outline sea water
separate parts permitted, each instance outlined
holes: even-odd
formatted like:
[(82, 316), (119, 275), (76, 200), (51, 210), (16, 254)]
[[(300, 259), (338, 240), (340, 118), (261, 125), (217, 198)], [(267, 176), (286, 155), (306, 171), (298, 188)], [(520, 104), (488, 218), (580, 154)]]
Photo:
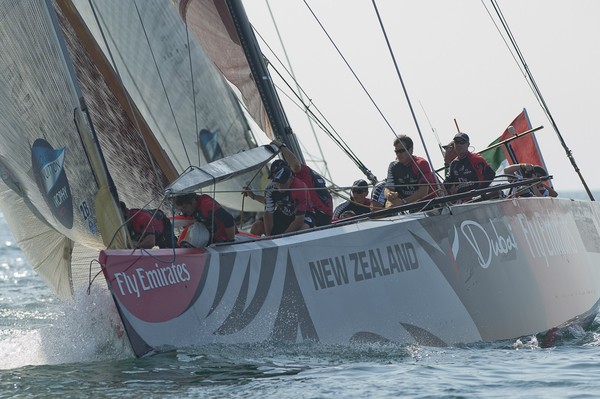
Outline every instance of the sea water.
[(551, 348), (541, 348), (534, 337), (523, 337), (518, 340), (439, 348), (410, 345), (377, 344), (344, 346), (315, 344), (291, 345), (256, 344), (252, 345), (216, 345), (187, 348), (140, 359), (134, 357), (127, 341), (121, 332), (114, 304), (99, 280), (87, 291), (78, 292), (73, 301), (65, 302), (56, 299), (13, 242), (3, 219), (0, 215), (0, 398), (220, 398), (387, 398), (400, 397), (423, 398), (598, 398), (600, 392), (600, 317), (586, 330), (575, 328), (564, 330)]

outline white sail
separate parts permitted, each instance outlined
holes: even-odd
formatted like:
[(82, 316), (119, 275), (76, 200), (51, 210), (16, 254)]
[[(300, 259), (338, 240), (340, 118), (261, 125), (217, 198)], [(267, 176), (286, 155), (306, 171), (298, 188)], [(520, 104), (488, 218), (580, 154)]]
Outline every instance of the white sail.
[[(231, 88), (193, 36), (189, 34), (175, 7), (168, 1), (155, 0), (140, 2), (113, 0), (94, 3), (97, 20), (87, 1), (77, 0), (74, 4), (90, 30), (109, 58), (112, 54), (115, 68), (133, 103), (140, 111), (161, 148), (173, 164), (178, 175), (190, 167), (202, 165), (256, 146), (257, 141)], [(243, 176), (236, 180), (227, 181), (211, 189), (220, 203), (232, 209), (242, 209), (241, 188), (247, 185), (259, 188), (264, 180), (261, 175), (251, 181), (252, 176)], [(262, 205), (247, 200), (243, 205), (245, 211), (262, 211)]]
[[(0, 10), (0, 43), (4, 54), (0, 61), (0, 102), (2, 110), (0, 115), (3, 143), (0, 149), (0, 160), (3, 182), (0, 203), (18, 243), (36, 270), (61, 297), (69, 297), (72, 291), (72, 278), (71, 262), (74, 243), (96, 250), (110, 245), (101, 234), (113, 231), (114, 243), (124, 243), (124, 236), (117, 233), (116, 226), (120, 226), (120, 216), (111, 196), (106, 174), (102, 170), (100, 151), (85, 122), (86, 106), (59, 28), (60, 23), (48, 1), (3, 1)], [(99, 212), (96, 204), (100, 199), (104, 204)]]

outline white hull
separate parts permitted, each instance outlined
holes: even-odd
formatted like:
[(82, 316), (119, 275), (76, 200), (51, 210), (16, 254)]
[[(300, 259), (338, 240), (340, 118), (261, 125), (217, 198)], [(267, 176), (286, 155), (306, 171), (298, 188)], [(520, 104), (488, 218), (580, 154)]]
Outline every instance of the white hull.
[(275, 340), (293, 341), (312, 340), (328, 343), (346, 343), (356, 340), (442, 345), (508, 339), (546, 331), (594, 309), (600, 296), (600, 207), (597, 203), (541, 198), (531, 198), (455, 206), (439, 214), (416, 214), (368, 220), (281, 238), (192, 250), (159, 250), (146, 252), (123, 250), (104, 251), (101, 256), (104, 272), (135, 352), (139, 356), (156, 349), (211, 343), (233, 343)]

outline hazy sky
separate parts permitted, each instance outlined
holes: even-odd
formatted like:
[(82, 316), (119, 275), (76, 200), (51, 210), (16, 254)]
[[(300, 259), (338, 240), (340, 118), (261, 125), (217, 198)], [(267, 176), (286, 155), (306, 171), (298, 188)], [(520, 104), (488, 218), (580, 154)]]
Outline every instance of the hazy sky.
[[(537, 136), (547, 166), (558, 192), (582, 187), (556, 135), (481, 2), (477, 0), (378, 0), (377, 4), (434, 165), (444, 166), (432, 126), (444, 144), (455, 134), (454, 117), (462, 131), (469, 133), (474, 150), (481, 150), (497, 137), (523, 108), (527, 109), (532, 125), (545, 127)], [(590, 187), (600, 189), (600, 179), (595, 172), (600, 137), (597, 121), (600, 110), (600, 44), (600, 0), (515, 0), (498, 2), (565, 140)], [(324, 35), (302, 0), (271, 1), (270, 5), (297, 78), (312, 100), (360, 158), (380, 180), (384, 178), (390, 161), (394, 159), (392, 143), (394, 136)], [(371, 0), (306, 0), (309, 4), (371, 94), (396, 132), (407, 134), (415, 140), (415, 154), (426, 156), (388, 51)], [(336, 184), (349, 185), (363, 174), (321, 132), (316, 131)], [(252, 23), (283, 59), (282, 53), (265, 0), (244, 0), (245, 7)], [(317, 153), (307, 119), (295, 107), (285, 104), (293, 128), (313, 154)], [(492, 13), (490, 2), (484, 2)]]

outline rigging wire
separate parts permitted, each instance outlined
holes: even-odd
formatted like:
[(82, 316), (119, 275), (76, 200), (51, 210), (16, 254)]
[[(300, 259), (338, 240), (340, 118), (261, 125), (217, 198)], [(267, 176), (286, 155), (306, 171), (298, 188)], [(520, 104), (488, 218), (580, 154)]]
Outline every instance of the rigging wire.
[[(595, 201), (594, 197), (585, 180), (576, 162), (571, 150), (567, 145), (546, 103), (529, 67), (503, 14), (496, 0), (489, 0), (493, 7), (512, 46), (512, 50), (509, 46), (511, 54), (513, 49), (520, 62), (519, 69), (522, 66), (525, 72), (525, 77), (529, 84), (542, 109), (550, 122), (563, 148), (575, 171), (578, 175), (591, 201)], [(483, 4), (487, 11), (487, 8), (482, 0), (481, 0)]]
[(432, 124), (424, 107), (421, 101), (419, 101), (419, 104), (427, 121), (430, 126), (431, 130), (434, 135), (435, 138), (438, 143), (438, 145), (442, 154), (443, 157), (444, 155), (444, 147), (442, 144), (436, 129), (435, 128)]
[[(191, 49), (189, 35), (189, 31), (187, 22), (187, 18), (184, 20), (186, 33), (186, 37), (188, 53), (188, 57), (190, 69), (191, 85), (193, 104), (194, 108), (195, 128), (195, 135), (199, 136), (198, 117), (195, 88), (195, 83), (193, 66), (191, 54)], [(198, 145), (197, 150), (198, 164), (200, 164), (200, 145)], [(198, 142), (199, 138), (198, 136)]]
[[(356, 156), (335, 130), (324, 115), (319, 112), (320, 115), (330, 127), (326, 127), (324, 122), (320, 120), (317, 116), (306, 108), (303, 104), (299, 103), (278, 85), (274, 83), (275, 88), (284, 96), (296, 107), (307, 115), (325, 134), (329, 136), (332, 141), (347, 155), (350, 160), (354, 162), (357, 166), (365, 175), (370, 176), (368, 180), (378, 180), (372, 173)], [(305, 157), (313, 163), (318, 163), (319, 161), (308, 149), (307, 147), (300, 142)], [(322, 176), (329, 184), (329, 188), (335, 190), (336, 192), (341, 189), (337, 184), (333, 182), (331, 176)], [(279, 77), (280, 75), (272, 65), (272, 67)], [(336, 137), (332, 137), (335, 132)], [(333, 129), (332, 133), (329, 129)], [(337, 141), (338, 137), (340, 141)]]
[[(383, 34), (391, 57), (398, 77), (400, 82), (410, 111), (416, 128), (425, 151), (429, 164), (433, 165), (431, 158), (417, 119), (403, 79), (399, 69), (397, 61), (393, 51), (385, 28), (375, 0), (371, 0)], [(417, 167), (423, 177), (427, 180), (423, 172)], [(412, 161), (416, 165), (415, 159), (411, 157)], [(433, 182), (431, 189), (435, 191), (437, 189), (433, 188)], [(401, 140), (400, 142), (404, 148), (404, 144)], [(441, 187), (437, 187), (442, 193)], [(405, 150), (409, 150), (406, 147)], [(438, 181), (438, 186), (440, 186)]]
[[(375, 182), (377, 179), (372, 173), (356, 156), (341, 136), (327, 119), (302, 88), (299, 83), (295, 81), (295, 77), (290, 78), (296, 82), (297, 88), (309, 99), (311, 105), (306, 105), (300, 95), (292, 86), (284, 75), (280, 72), (278, 68), (265, 57), (267, 63), (285, 84), (291, 92), (295, 95), (299, 102), (294, 101), (286, 92), (278, 88), (280, 92), (291, 100), (294, 104), (311, 118), (338, 146), (357, 166), (371, 181)], [(254, 29), (257, 35), (273, 55), (289, 77), (291, 75), (283, 63), (259, 32)], [(319, 116), (317, 116), (311, 109), (315, 109)], [(325, 120), (324, 123), (319, 117)]]
[(371, 95), (353, 69), (339, 48), (321, 22), (308, 4), (306, 0), (304, 0), (304, 3), (333, 46), (340, 56), (363, 90), (377, 110), (394, 135), (397, 136), (397, 134)]
[(171, 103), (170, 98), (167, 92), (166, 87), (155, 56), (143, 21), (137, 5), (137, 1), (134, 0), (134, 5), (145, 37), (160, 81), (162, 86), (169, 109), (173, 118), (176, 129), (180, 138), (185, 155), (189, 165), (192, 165), (184, 140), (175, 115), (174, 110)]
[[(320, 116), (326, 121), (327, 125), (309, 108), (300, 107), (297, 103), (295, 103), (285, 92), (284, 95), (291, 99), (293, 103), (300, 108), (305, 109), (307, 113), (315, 122), (330, 138), (345, 153), (370, 180), (377, 179), (372, 173), (353, 152), (348, 145), (323, 114), (318, 109), (315, 105), (314, 108), (318, 111)], [(290, 85), (283, 77), (276, 68), (272, 67), (277, 75), (281, 77), (290, 90), (291, 89)], [(297, 92), (292, 91), (297, 97)]]
[[(292, 64), (290, 60), (285, 46), (280, 33), (279, 28), (274, 17), (270, 4), (268, 0), (266, 0), (266, 4), (274, 27), (286, 60), (287, 64), (289, 68), (289, 72), (292, 78), (296, 84), (298, 92), (303, 103), (304, 103), (304, 99), (301, 92), (293, 70)], [(317, 137), (314, 125), (310, 117), (309, 118), (307, 114), (307, 118), (321, 157), (324, 168), (322, 174), (328, 175), (326, 176), (331, 179), (331, 175), (328, 166), (327, 161), (325, 157), (320, 143)]]

